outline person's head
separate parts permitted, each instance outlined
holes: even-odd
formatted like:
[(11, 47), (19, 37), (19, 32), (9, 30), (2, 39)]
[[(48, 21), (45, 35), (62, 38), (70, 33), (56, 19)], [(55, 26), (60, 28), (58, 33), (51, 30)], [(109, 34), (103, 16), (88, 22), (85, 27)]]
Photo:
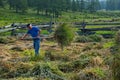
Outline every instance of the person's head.
[(27, 24), (27, 28), (29, 29), (32, 29), (32, 24)]

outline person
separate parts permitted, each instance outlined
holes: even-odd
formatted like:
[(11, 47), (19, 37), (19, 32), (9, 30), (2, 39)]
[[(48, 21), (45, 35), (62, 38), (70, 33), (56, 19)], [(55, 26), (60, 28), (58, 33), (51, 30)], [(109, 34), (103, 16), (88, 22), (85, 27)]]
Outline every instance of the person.
[(21, 39), (22, 40), (27, 36), (30, 34), (32, 36), (34, 49), (35, 51), (35, 56), (39, 55), (40, 43), (40, 34), (41, 30), (36, 26), (32, 26), (32, 24), (27, 24), (28, 31), (27, 32)]
[(85, 33), (86, 22), (84, 20), (81, 25), (84, 33)]

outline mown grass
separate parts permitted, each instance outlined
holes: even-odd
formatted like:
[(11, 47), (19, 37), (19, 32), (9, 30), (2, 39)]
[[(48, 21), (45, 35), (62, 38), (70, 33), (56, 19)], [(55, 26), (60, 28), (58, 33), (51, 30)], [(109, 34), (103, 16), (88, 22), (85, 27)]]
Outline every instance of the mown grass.
[[(8, 63), (1, 64), (3, 67), (0, 66), (1, 69), (0, 70), (7, 70), (7, 71), (3, 73), (4, 72), (0, 71), (2, 74), (2, 78), (11, 78), (12, 75), (16, 80), (27, 80), (40, 79), (41, 77), (41, 75), (46, 77), (46, 72), (49, 71), (52, 73), (53, 73), (62, 77), (64, 77), (64, 75), (67, 80), (78, 80), (83, 79), (81, 80), (86, 80), (86, 78), (90, 80), (90, 79), (95, 80), (110, 80), (108, 79), (104, 79), (104, 77), (110, 77), (106, 75), (106, 72), (109, 73), (109, 71), (103, 69), (108, 69), (108, 65), (102, 63), (107, 56), (111, 56), (104, 49), (110, 50), (107, 48), (109, 48), (114, 45), (113, 41), (104, 42), (102, 39), (102, 37), (98, 35), (92, 35), (88, 37), (92, 38), (90, 39), (90, 42), (93, 44), (88, 43), (89, 39), (85, 36), (79, 39), (82, 41), (86, 43), (76, 44), (75, 46), (71, 47), (69, 45), (69, 49), (66, 48), (64, 51), (62, 51), (55, 49), (53, 51), (53, 47), (56, 48), (56, 46), (52, 46), (57, 43), (53, 41), (46, 41), (44, 45), (44, 46), (47, 45), (48, 49), (44, 50), (42, 46), (40, 52), (40, 56), (36, 57), (34, 55), (34, 50), (32, 49), (22, 51), (20, 55), (19, 53), (19, 58), (24, 57), (29, 57), (29, 59), (25, 62), (20, 62), (16, 63), (12, 62), (10, 64), (12, 65), (8, 65)], [(32, 12), (24, 14), (17, 14), (10, 11), (2, 10), (0, 9), (3, 12), (0, 12), (0, 14), (4, 15), (0, 19), (1, 26), (14, 22), (19, 22), (28, 23), (32, 22), (33, 23), (45, 22), (49, 21), (49, 17), (46, 17), (41, 15), (37, 15)], [(91, 22), (94, 20), (99, 20), (97, 19), (106, 20), (110, 20), (114, 17), (116, 17), (116, 15), (114, 15), (111, 13), (97, 14), (82, 13), (76, 12), (74, 13), (72, 12), (68, 13), (63, 13), (63, 15), (61, 17), (57, 18), (57, 21), (62, 22), (76, 22), (83, 21), (83, 19), (86, 19), (86, 21)], [(102, 32), (98, 31), (97, 34), (113, 34), (112, 31), (104, 32), (103, 30)], [(40, 80), (51, 80), (51, 79), (48, 75), (47, 78), (46, 78)], [(44, 31), (43, 29), (42, 34), (46, 34), (48, 33), (45, 29)], [(95, 27), (97, 28), (102, 26), (89, 26), (90, 28)], [(25, 32), (26, 30), (21, 31), (21, 30), (17, 32)], [(79, 28), (75, 28), (76, 32), (78, 29)], [(5, 33), (3, 34), (8, 35), (8, 33)], [(93, 42), (92, 43), (91, 41), (91, 39), (93, 40)], [(117, 16), (119, 16), (119, 15), (117, 12)], [(109, 16), (113, 15), (113, 17), (111, 17)], [(104, 44), (102, 45), (101, 43), (103, 42)], [(25, 72), (29, 72), (25, 74), (24, 75)], [(56, 80), (60, 80), (58, 79), (53, 79)], [(9, 13), (9, 14), (7, 13), (8, 11)], [(4, 14), (2, 13), (5, 13), (5, 16)], [(15, 15), (14, 16), (14, 17), (11, 16)], [(40, 71), (44, 70), (43, 71), (43, 72)]]

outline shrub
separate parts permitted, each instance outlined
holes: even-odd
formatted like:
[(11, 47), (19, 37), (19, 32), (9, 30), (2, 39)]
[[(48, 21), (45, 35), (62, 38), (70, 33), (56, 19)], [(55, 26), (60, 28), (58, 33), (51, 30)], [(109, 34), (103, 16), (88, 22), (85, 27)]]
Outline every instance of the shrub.
[(56, 40), (60, 46), (63, 51), (64, 47), (65, 46), (71, 45), (69, 44), (73, 41), (74, 37), (74, 32), (71, 26), (68, 25), (64, 23), (65, 24), (60, 24), (62, 25), (58, 26), (55, 32), (54, 36)]

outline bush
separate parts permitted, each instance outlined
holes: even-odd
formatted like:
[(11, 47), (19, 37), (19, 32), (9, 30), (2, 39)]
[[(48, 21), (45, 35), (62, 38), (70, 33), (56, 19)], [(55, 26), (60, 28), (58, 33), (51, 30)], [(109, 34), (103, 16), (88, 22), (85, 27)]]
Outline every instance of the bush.
[(63, 51), (64, 47), (65, 46), (66, 46), (70, 45), (74, 38), (74, 34), (75, 34), (71, 26), (68, 25), (64, 23), (65, 24), (60, 24), (62, 25), (58, 26), (55, 32), (54, 36), (56, 40), (60, 46)]

